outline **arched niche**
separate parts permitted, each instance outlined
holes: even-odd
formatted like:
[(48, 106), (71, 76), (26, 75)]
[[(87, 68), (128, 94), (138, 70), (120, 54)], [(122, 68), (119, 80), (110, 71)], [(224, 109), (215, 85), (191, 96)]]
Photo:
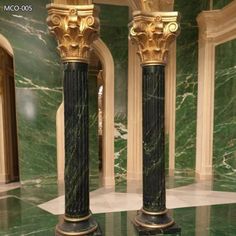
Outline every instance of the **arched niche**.
[(212, 177), (213, 173), (212, 165), (213, 161), (213, 136), (214, 114), (214, 101), (215, 79), (215, 47), (218, 45), (236, 38), (236, 2), (235, 0), (221, 10), (205, 11), (202, 12), (198, 15), (197, 20), (199, 28), (199, 41), (198, 64), (198, 93), (197, 116), (197, 128), (196, 173), (197, 177), (201, 179), (208, 179)]
[(13, 56), (13, 48), (12, 48), (10, 43), (1, 33), (0, 36), (0, 46), (4, 49), (12, 56)]

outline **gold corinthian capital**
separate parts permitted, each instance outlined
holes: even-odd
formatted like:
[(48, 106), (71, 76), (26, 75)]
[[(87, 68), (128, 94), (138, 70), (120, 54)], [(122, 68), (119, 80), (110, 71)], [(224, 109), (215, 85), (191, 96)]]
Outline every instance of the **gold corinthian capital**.
[(47, 5), (48, 12), (47, 23), (51, 32), (55, 35), (58, 42), (58, 47), (62, 60), (67, 62), (70, 61), (75, 61), (88, 62), (90, 48), (91, 44), (94, 40), (98, 38), (99, 32), (99, 20), (97, 16), (97, 10), (94, 5), (73, 5), (51, 4)]
[(142, 65), (153, 64), (167, 64), (168, 49), (170, 44), (176, 37), (179, 33), (178, 14), (177, 12), (153, 12), (149, 13), (145, 12), (137, 11), (133, 13), (133, 21), (131, 22), (130, 29), (129, 37), (131, 41), (136, 43), (138, 47), (138, 53), (140, 57)]

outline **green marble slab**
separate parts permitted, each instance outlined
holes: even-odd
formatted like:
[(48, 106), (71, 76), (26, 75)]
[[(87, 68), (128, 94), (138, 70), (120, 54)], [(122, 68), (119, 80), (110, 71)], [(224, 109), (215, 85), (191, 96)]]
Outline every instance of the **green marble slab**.
[[(170, 211), (176, 221), (181, 226), (182, 232), (181, 236), (234, 236), (236, 231), (236, 204), (229, 204), (223, 205), (183, 208)], [(9, 197), (4, 199), (0, 199), (0, 235), (2, 236), (6, 235), (13, 236), (26, 235), (54, 236), (54, 228), (58, 221), (58, 217), (50, 214), (33, 205), (26, 203), (23, 201), (14, 197)], [(133, 226), (132, 221), (136, 214), (135, 210), (130, 212), (121, 212), (101, 214), (93, 214), (100, 226), (104, 236), (137, 236), (135, 229)]]
[(44, 236), (49, 235), (53, 235), (55, 226), (57, 222), (57, 217), (54, 216), (42, 210), (41, 209), (14, 197), (8, 197), (0, 200), (0, 235), (3, 236), (10, 235), (8, 236), (31, 235)]
[(214, 124), (213, 147), (213, 158), (214, 174), (222, 179), (234, 181), (236, 185), (236, 58), (235, 54), (236, 46), (236, 40), (232, 40), (216, 47), (216, 51), (215, 53), (216, 57), (215, 68), (215, 93), (214, 116)]

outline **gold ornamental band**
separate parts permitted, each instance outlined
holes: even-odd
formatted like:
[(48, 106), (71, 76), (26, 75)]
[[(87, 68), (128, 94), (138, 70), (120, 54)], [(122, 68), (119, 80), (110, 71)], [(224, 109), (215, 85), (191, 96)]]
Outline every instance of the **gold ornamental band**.
[(91, 216), (91, 212), (90, 214), (84, 217), (78, 218), (72, 218), (65, 216), (64, 217), (65, 221), (70, 222), (79, 222), (84, 221), (90, 218)]
[(166, 228), (174, 224), (174, 220), (172, 220), (169, 222), (165, 224), (148, 224), (141, 222), (136, 218), (138, 217), (135, 217), (135, 220), (137, 224), (141, 226), (146, 228), (157, 229)]
[(81, 58), (77, 57), (79, 58), (73, 57), (65, 57), (61, 59), (63, 63), (72, 62), (76, 62), (87, 63), (88, 65), (88, 60), (90, 59)]
[(159, 215), (163, 215), (167, 213), (168, 211), (168, 209), (166, 209), (163, 211), (157, 212), (153, 212), (147, 211), (142, 208), (141, 211), (146, 214), (149, 215), (154, 215), (152, 216)]
[(77, 236), (88, 235), (90, 233), (94, 232), (98, 227), (97, 223), (95, 226), (88, 230), (81, 232), (66, 232), (60, 229), (59, 228), (58, 224), (56, 227), (56, 232), (57, 232), (62, 235), (65, 236)]
[(161, 65), (165, 66), (167, 64), (165, 62), (161, 61), (146, 61), (145, 63), (145, 61), (141, 63), (141, 65), (142, 67), (147, 66), (157, 65)]

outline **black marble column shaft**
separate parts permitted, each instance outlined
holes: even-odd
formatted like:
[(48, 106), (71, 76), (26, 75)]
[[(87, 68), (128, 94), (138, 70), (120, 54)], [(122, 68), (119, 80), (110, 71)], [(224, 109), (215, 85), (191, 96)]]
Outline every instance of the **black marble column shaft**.
[(134, 224), (139, 235), (173, 234), (178, 235), (181, 231), (181, 230), (168, 213), (166, 206), (165, 172), (165, 134), (164, 130), (165, 120), (165, 65), (145, 65), (142, 69), (142, 84), (143, 102), (142, 106), (143, 110), (143, 207), (137, 214), (135, 218)]
[(89, 213), (89, 170), (88, 129), (89, 122), (88, 109), (88, 84), (87, 80), (88, 64), (79, 62), (68, 62), (64, 64), (64, 106), (65, 128), (65, 215), (71, 218), (75, 218), (87, 216)]
[(164, 116), (165, 111), (164, 110), (165, 105), (164, 101), (165, 91), (165, 77), (164, 72), (165, 68), (164, 65), (148, 65), (143, 67), (143, 129), (143, 209), (150, 212), (157, 212), (164, 211), (166, 208), (165, 201), (166, 203), (165, 195), (166, 197), (165, 188), (165, 147)]

